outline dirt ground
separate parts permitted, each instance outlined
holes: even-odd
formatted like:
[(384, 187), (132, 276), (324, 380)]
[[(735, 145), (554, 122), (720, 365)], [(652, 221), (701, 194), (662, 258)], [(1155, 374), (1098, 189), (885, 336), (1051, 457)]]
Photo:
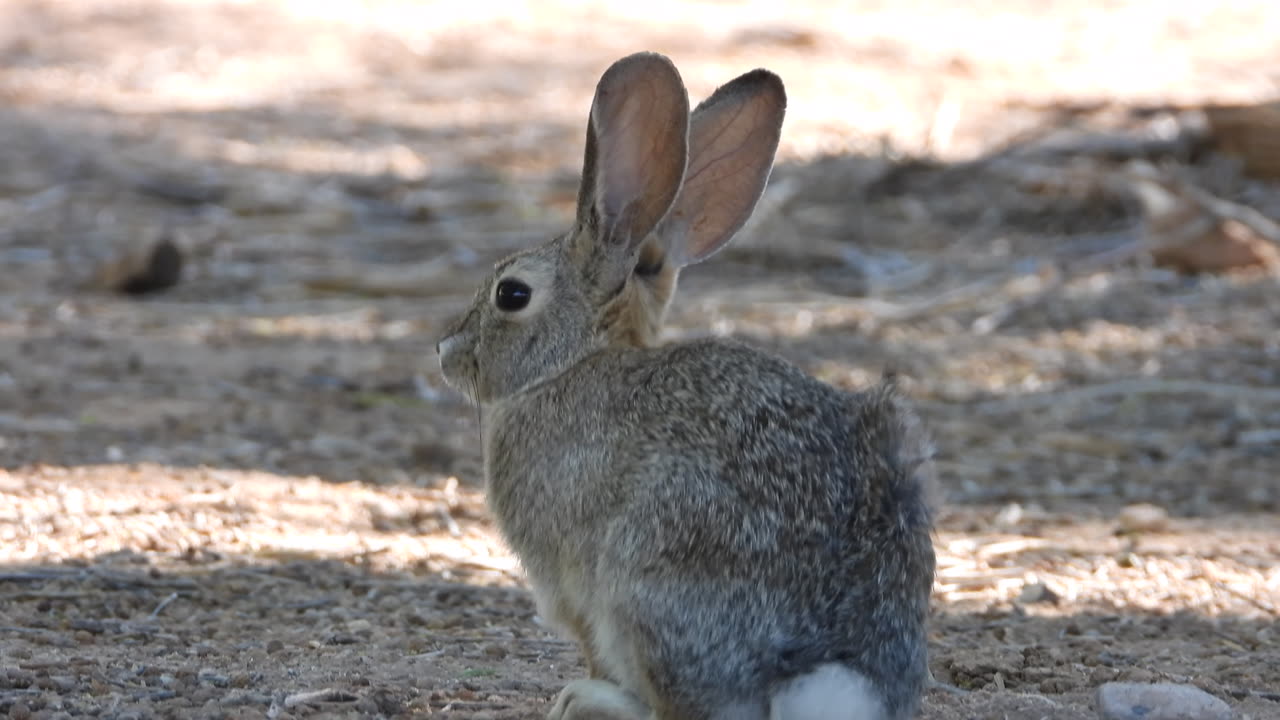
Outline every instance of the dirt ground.
[[(0, 10), (0, 710), (12, 717), (393, 717), (540, 718), (563, 683), (583, 673), (574, 649), (542, 627), (514, 562), (484, 509), (476, 413), (440, 381), (433, 341), (494, 259), (564, 227), (572, 207), (585, 113), (598, 75), (617, 56), (642, 48), (671, 54), (696, 97), (756, 65), (779, 71), (792, 99), (778, 167), (758, 214), (733, 249), (686, 273), (671, 321), (671, 337), (731, 334), (774, 350), (835, 385), (858, 388), (894, 368), (934, 431), (944, 492), (930, 664), (941, 686), (926, 695), (924, 718), (1094, 718), (1094, 689), (1109, 680), (1190, 682), (1231, 703), (1238, 718), (1280, 718), (1280, 282), (1273, 273), (1183, 276), (1134, 258), (1057, 276), (1048, 270), (1125, 246), (1144, 228), (1134, 199), (1071, 183), (1028, 183), (1006, 164), (976, 161), (1021, 138), (1061, 132), (1159, 133), (1175, 104), (1262, 101), (1280, 94), (1280, 14), (1265, 3), (989, 2), (963, 12), (946, 3), (793, 4), (644, 2), (634, 11), (563, 2), (524, 4), (293, 1), (7, 0)], [(1151, 161), (1160, 170), (1280, 221), (1280, 183), (1247, 177), (1228, 156), (1202, 152)], [(136, 298), (104, 290), (106, 268), (163, 237), (184, 252), (183, 278), (172, 290)], [(1078, 159), (1060, 156), (1041, 165), (1066, 178)]]

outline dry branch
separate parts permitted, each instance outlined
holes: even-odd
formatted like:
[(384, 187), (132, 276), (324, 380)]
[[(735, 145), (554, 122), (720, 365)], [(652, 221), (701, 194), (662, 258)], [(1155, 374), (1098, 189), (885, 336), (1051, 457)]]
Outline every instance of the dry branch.
[(1200, 189), (1163, 178), (1146, 169), (1139, 168), (1122, 177), (1144, 208), (1143, 241), (1155, 264), (1191, 273), (1224, 271), (1248, 267), (1280, 269), (1280, 226), (1254, 209), (1218, 198)]
[(284, 700), (284, 707), (289, 708), (311, 704), (345, 702), (351, 702), (357, 700), (357, 696), (342, 690), (330, 688), (320, 690), (299, 692), (287, 696)]

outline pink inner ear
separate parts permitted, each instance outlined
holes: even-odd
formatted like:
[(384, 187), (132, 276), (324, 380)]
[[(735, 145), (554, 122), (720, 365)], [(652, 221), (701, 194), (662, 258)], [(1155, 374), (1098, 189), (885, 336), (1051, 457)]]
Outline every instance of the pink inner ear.
[(644, 191), (644, 180), (658, 159), (655, 149), (641, 133), (634, 137), (629, 134), (639, 128), (643, 128), (654, 119), (647, 116), (654, 111), (653, 104), (637, 92), (625, 98), (619, 103), (615, 113), (601, 126), (608, 129), (602, 131), (600, 141), (605, 153), (600, 157), (604, 172), (598, 178), (598, 196), (603, 208), (621, 214), (631, 200), (640, 196)]
[(595, 199), (599, 215), (619, 225), (608, 229), (614, 236), (625, 237), (636, 243), (644, 239), (669, 208), (679, 189), (686, 163), (688, 116), (687, 95), (678, 74), (668, 60), (652, 55), (640, 55), (618, 61), (601, 81), (591, 115), (597, 138), (597, 163)]
[(785, 96), (777, 77), (758, 71), (743, 76), (718, 91), (693, 113), (690, 131), (690, 161), (683, 188), (662, 230), (674, 262), (683, 265), (702, 261), (725, 245), (749, 218), (764, 188), (771, 170), (785, 111)]

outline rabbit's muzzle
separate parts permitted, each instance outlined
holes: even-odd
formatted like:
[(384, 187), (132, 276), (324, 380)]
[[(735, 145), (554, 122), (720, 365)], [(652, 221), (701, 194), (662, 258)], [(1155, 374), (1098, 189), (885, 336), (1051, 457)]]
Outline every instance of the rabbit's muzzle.
[(477, 377), (478, 367), (474, 350), (474, 344), (469, 342), (463, 333), (455, 332), (445, 337), (437, 343), (436, 349), (439, 356), (442, 373), (446, 382), (452, 387), (465, 395), (474, 402), (478, 399)]

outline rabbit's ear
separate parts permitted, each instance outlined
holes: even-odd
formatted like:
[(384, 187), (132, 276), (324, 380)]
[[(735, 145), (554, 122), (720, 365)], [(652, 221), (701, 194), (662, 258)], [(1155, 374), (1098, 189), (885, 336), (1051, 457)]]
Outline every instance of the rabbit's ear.
[(679, 191), (687, 162), (689, 107), (687, 92), (675, 67), (667, 57), (651, 53), (638, 53), (617, 61), (605, 72), (598, 85), (589, 117), (582, 185), (579, 193), (578, 218), (582, 243), (583, 260), (602, 260), (620, 268), (666, 214)]
[(695, 109), (691, 118), (688, 168), (680, 195), (659, 229), (659, 240), (666, 244), (670, 261), (678, 267), (702, 261), (723, 247), (749, 218), (763, 192), (771, 171), (780, 136), (786, 105), (785, 89), (779, 76), (759, 68), (741, 76), (718, 89)]

